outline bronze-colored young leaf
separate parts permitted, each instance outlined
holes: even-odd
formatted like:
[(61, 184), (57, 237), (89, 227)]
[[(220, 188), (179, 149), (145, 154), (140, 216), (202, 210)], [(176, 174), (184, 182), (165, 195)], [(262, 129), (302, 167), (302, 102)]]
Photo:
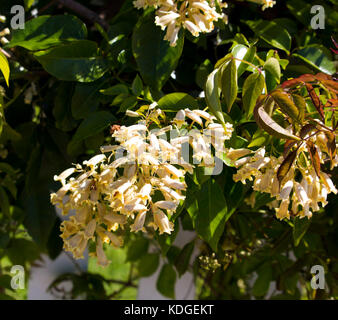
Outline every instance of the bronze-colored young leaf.
[(308, 83), (305, 84), (305, 85), (309, 95), (311, 99), (313, 104), (319, 113), (323, 121), (324, 121), (325, 116), (324, 115), (323, 106), (312, 85)]
[(237, 71), (236, 62), (233, 58), (227, 65), (224, 65), (222, 69), (221, 84), (222, 91), (225, 103), (227, 107), (227, 111), (230, 112), (232, 106), (236, 99), (238, 90), (237, 79)]
[(288, 94), (280, 90), (276, 90), (270, 93), (270, 94), (283, 112), (294, 120), (298, 122), (300, 117), (300, 113), (297, 107), (293, 101), (289, 96)]
[(320, 163), (320, 159), (319, 154), (317, 148), (313, 142), (311, 141), (307, 141), (307, 145), (312, 163), (316, 173), (318, 177), (320, 177), (321, 167)]
[(332, 91), (337, 94), (338, 94), (338, 83), (337, 81), (329, 80), (322, 80), (321, 83), (325, 85), (324, 86), (329, 90)]
[(316, 129), (316, 125), (312, 124), (306, 124), (306, 125), (302, 127), (299, 134), (302, 139), (304, 139), (308, 133), (309, 134), (312, 131)]
[(257, 104), (256, 108), (254, 110), (254, 116), (256, 121), (259, 126), (270, 134), (277, 137), (282, 139), (297, 140), (301, 140), (300, 138), (294, 135), (282, 127), (271, 118), (264, 108), (264, 103), (259, 103), (261, 104)]
[(279, 182), (280, 185), (291, 168), (296, 158), (298, 151), (298, 147), (297, 149), (289, 153), (280, 166), (277, 172), (277, 178)]
[(336, 137), (334, 133), (329, 131), (324, 131), (325, 134), (327, 138), (327, 147), (328, 149), (331, 162), (331, 170), (333, 169), (332, 166), (332, 161), (334, 157), (335, 157), (337, 153), (336, 146)]
[(298, 141), (292, 140), (287, 140), (284, 145), (283, 157), (286, 158), (286, 157), (292, 148), (294, 147), (297, 142)]
[(306, 111), (306, 103), (305, 99), (301, 96), (297, 94), (291, 94), (291, 96), (293, 100), (294, 103), (298, 109), (299, 113), (299, 115), (298, 119), (301, 124), (304, 120)]

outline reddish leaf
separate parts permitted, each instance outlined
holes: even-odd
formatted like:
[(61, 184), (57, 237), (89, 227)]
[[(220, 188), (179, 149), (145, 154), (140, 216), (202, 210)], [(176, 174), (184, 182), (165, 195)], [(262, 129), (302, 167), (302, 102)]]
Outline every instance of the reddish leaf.
[(284, 145), (283, 157), (286, 158), (287, 154), (288, 154), (292, 147), (294, 147), (297, 142), (293, 140), (287, 140)]
[(312, 102), (316, 108), (320, 115), (323, 121), (324, 121), (325, 116), (324, 115), (323, 106), (313, 87), (311, 84), (307, 83), (306, 82), (306, 87), (309, 94), (311, 98)]
[(336, 93), (337, 95), (338, 93), (338, 82), (333, 80), (322, 80), (321, 83), (324, 84), (327, 89)]
[(318, 177), (320, 177), (321, 167), (319, 154), (317, 148), (312, 141), (307, 141), (307, 144), (311, 160), (314, 167), (316, 173)]
[(324, 132), (326, 136), (328, 141), (327, 142), (327, 147), (328, 149), (331, 162), (331, 165), (333, 159), (336, 155), (337, 154), (336, 145), (336, 138), (334, 133), (329, 131), (324, 131)]
[(300, 136), (303, 140), (305, 136), (312, 131), (316, 129), (316, 125), (312, 124), (307, 124), (301, 128), (300, 132)]
[(291, 168), (291, 167), (295, 160), (298, 152), (298, 147), (297, 149), (289, 153), (280, 166), (277, 172), (277, 178), (279, 182), (279, 184), (281, 184), (283, 180)]
[(287, 93), (286, 93), (281, 90), (274, 90), (274, 91), (270, 93), (270, 94), (282, 111), (294, 120), (299, 121), (300, 114), (298, 109), (297, 107)]

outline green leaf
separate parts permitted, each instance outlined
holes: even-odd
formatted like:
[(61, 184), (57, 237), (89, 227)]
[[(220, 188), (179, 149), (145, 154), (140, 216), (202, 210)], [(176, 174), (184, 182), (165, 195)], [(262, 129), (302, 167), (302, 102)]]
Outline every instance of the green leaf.
[(265, 63), (263, 67), (264, 69), (265, 70), (271, 73), (271, 74), (278, 83), (279, 83), (281, 75), (281, 71), (279, 62), (276, 58), (272, 57), (265, 62)]
[(144, 254), (139, 261), (138, 266), (137, 268), (139, 273), (140, 277), (148, 277), (152, 275), (157, 269), (159, 265), (159, 258), (160, 258), (159, 254), (152, 253), (154, 254)]
[(38, 248), (34, 242), (29, 240), (23, 239), (13, 239), (10, 246), (7, 250), (8, 256), (13, 265), (20, 265), (25, 266), (26, 262), (32, 262), (38, 258), (39, 256), (39, 252)]
[(132, 91), (135, 96), (137, 96), (141, 95), (143, 88), (143, 84), (141, 79), (138, 74), (137, 74), (134, 80), (133, 79), (132, 87)]
[(10, 216), (10, 205), (9, 200), (7, 194), (2, 186), (0, 186), (0, 205), (2, 213), (8, 217)]
[(253, 30), (256, 35), (268, 43), (272, 46), (284, 50), (288, 55), (290, 50), (291, 44), (291, 37), (287, 30), (283, 28), (283, 27), (272, 21), (260, 20), (256, 21), (245, 21), (246, 24)]
[(258, 273), (258, 278), (257, 278), (253, 287), (252, 294), (256, 297), (263, 297), (267, 292), (269, 288), (270, 284), (270, 282), (273, 280), (272, 267), (270, 262), (262, 265), (259, 269), (257, 273)]
[(195, 224), (197, 232), (211, 247), (215, 251), (217, 251), (217, 246), (221, 236), (224, 230), (225, 224), (229, 217), (231, 212), (228, 211), (226, 200), (220, 187), (211, 177), (208, 181), (203, 184), (201, 189), (197, 197), (199, 210), (196, 219)]
[(324, 50), (321, 46), (311, 45), (313, 46), (308, 46), (302, 49), (295, 52), (292, 56), (299, 58), (301, 60), (318, 72), (323, 72), (329, 74), (334, 74), (336, 71), (334, 60), (333, 62), (330, 57)]
[(9, 82), (10, 70), (8, 61), (5, 55), (1, 52), (0, 53), (0, 69), (5, 79), (7, 85), (9, 88)]
[(264, 76), (260, 73), (252, 73), (245, 81), (243, 87), (242, 95), (243, 99), (243, 107), (248, 119), (252, 114), (258, 98), (262, 93), (264, 86), (265, 80)]
[(237, 71), (236, 62), (233, 58), (229, 63), (222, 68), (221, 84), (224, 100), (226, 104), (228, 113), (231, 111), (231, 108), (237, 97), (238, 88), (237, 81)]
[(71, 144), (77, 143), (89, 137), (97, 134), (102, 131), (110, 125), (116, 118), (110, 113), (106, 111), (98, 111), (90, 114), (80, 125), (74, 135), (70, 143)]
[(301, 219), (297, 217), (297, 218), (294, 219), (294, 224), (293, 233), (294, 245), (297, 247), (302, 239), (306, 233), (311, 223), (311, 219), (305, 218)]
[(47, 242), (47, 249), (50, 259), (55, 260), (59, 255), (62, 251), (63, 247), (63, 241), (61, 237), (60, 238), (61, 233), (60, 228), (61, 222), (60, 218), (56, 217), (54, 225), (52, 228)]
[(72, 117), (71, 106), (72, 98), (74, 91), (74, 85), (66, 82), (62, 82), (55, 92), (53, 115), (56, 121), (55, 127), (63, 131), (70, 131), (74, 129), (77, 125), (77, 121)]
[(25, 21), (25, 29), (16, 29), (12, 30), (12, 40), (6, 47), (20, 46), (32, 51), (43, 50), (69, 41), (86, 39), (87, 34), (86, 25), (76, 17), (71, 15), (60, 15), (50, 16), (46, 15), (44, 16), (40, 16), (31, 20)]
[(69, 44), (62, 45), (52, 49), (35, 53), (35, 57), (47, 72), (60, 80), (68, 81), (91, 82), (101, 78), (108, 69), (108, 62), (102, 57), (97, 55), (97, 45), (95, 42), (86, 40), (80, 40)]
[(198, 86), (202, 89), (204, 89), (205, 85), (205, 83), (210, 72), (211, 73), (213, 70), (213, 66), (209, 59), (206, 59), (198, 68), (196, 72), (195, 80)]
[(138, 237), (136, 240), (129, 243), (127, 252), (127, 256), (126, 261), (135, 261), (139, 259), (144, 255), (147, 253), (149, 245), (149, 241), (146, 239), (142, 237)]
[(83, 119), (87, 117), (91, 112), (96, 111), (100, 103), (99, 101), (100, 95), (100, 90), (108, 80), (104, 80), (100, 79), (96, 81), (89, 83), (80, 83), (76, 84), (74, 92), (72, 99), (71, 108), (72, 114), (75, 119)]
[(145, 83), (149, 85), (155, 90), (159, 91), (170, 76), (176, 67), (182, 52), (184, 40), (183, 35), (179, 36), (177, 43), (175, 47), (171, 47), (168, 41), (163, 39), (165, 34), (154, 22), (154, 14), (147, 14), (139, 19), (139, 20), (135, 27), (132, 38), (132, 46), (133, 54), (137, 62), (138, 68)]
[[(249, 48), (247, 46), (240, 44), (238, 44), (232, 49), (232, 53), (233, 57), (249, 62), (253, 62), (256, 52), (256, 47), (253, 46)], [(236, 64), (238, 77), (239, 77), (250, 67), (247, 63), (236, 60)]]
[(175, 266), (180, 278), (188, 269), (190, 260), (190, 259), (194, 249), (194, 241), (187, 243), (180, 252), (178, 256), (175, 260)]
[(33, 4), (34, 4), (35, 0), (24, 0), (26, 10), (29, 10)]
[(176, 273), (172, 266), (169, 264), (165, 264), (162, 268), (156, 283), (157, 290), (163, 295), (169, 298), (174, 299), (175, 299), (175, 289), (176, 277)]
[(164, 96), (158, 101), (158, 108), (166, 112), (176, 112), (182, 109), (188, 108), (192, 109), (196, 109), (198, 108), (198, 104), (194, 98), (188, 94), (179, 92), (174, 92), (176, 93), (171, 93)]
[(101, 93), (105, 95), (113, 95), (111, 96), (122, 94), (128, 94), (129, 92), (129, 90), (127, 86), (123, 84), (117, 84), (113, 86), (105, 89), (101, 89), (100, 92)]
[(205, 95), (207, 104), (210, 110), (218, 120), (222, 123), (224, 123), (224, 118), (221, 105), (220, 98), (219, 81), (220, 83), (219, 76), (219, 69), (215, 69), (208, 77), (206, 82), (205, 91)]
[[(126, 261), (126, 248), (115, 248), (108, 245), (104, 245), (104, 251), (108, 260), (112, 262), (108, 266), (103, 268), (97, 264), (97, 257), (89, 257), (88, 266), (88, 272), (93, 274), (97, 274), (102, 276), (106, 279), (110, 280), (126, 281), (125, 282), (129, 281), (131, 267), (131, 263)], [(121, 299), (132, 300), (136, 299), (137, 295), (137, 289), (131, 287), (124, 290), (115, 299)], [(119, 290), (123, 287), (123, 284), (119, 284), (113, 282), (105, 287), (106, 291), (108, 295)]]

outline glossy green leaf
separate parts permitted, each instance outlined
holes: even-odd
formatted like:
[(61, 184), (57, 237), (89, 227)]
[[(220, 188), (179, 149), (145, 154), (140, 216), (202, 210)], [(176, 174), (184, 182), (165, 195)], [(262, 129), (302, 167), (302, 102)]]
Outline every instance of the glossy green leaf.
[(197, 109), (198, 105), (196, 101), (193, 97), (188, 94), (179, 92), (174, 92), (176, 93), (171, 93), (164, 96), (158, 101), (158, 108), (159, 108), (164, 111), (169, 112), (176, 112), (182, 109), (188, 108), (191, 109)]
[(35, 54), (35, 57), (40, 63), (46, 71), (58, 79), (66, 81), (89, 82), (95, 81), (103, 76), (108, 69), (108, 64), (105, 58), (97, 55), (97, 44), (94, 42), (86, 40), (81, 40), (68, 44), (62, 45), (46, 51), (40, 51)]
[(224, 123), (224, 119), (220, 100), (220, 90), (219, 86), (220, 82), (220, 74), (219, 69), (215, 69), (208, 77), (206, 82), (205, 91), (206, 101), (208, 106), (210, 110), (217, 119), (222, 123)]
[[(254, 59), (256, 52), (256, 47), (253, 46), (249, 47), (246, 46), (241, 44), (237, 44), (232, 50), (232, 54), (234, 58), (240, 59), (247, 62), (252, 63)], [(249, 64), (238, 60), (236, 60), (236, 64), (238, 77), (239, 77), (250, 67)]]
[(159, 27), (154, 24), (154, 18), (153, 14), (148, 14), (148, 15), (141, 17), (135, 27), (132, 38), (132, 46), (133, 54), (136, 60), (138, 68), (144, 81), (154, 89), (159, 91), (175, 69), (182, 52), (184, 40), (183, 36), (180, 36), (175, 47), (171, 47), (168, 41), (163, 39), (165, 33)]
[(264, 70), (265, 70), (271, 73), (271, 74), (277, 82), (279, 82), (281, 75), (281, 71), (279, 62), (276, 58), (272, 57), (265, 62), (264, 66)]
[(268, 43), (272, 46), (284, 50), (288, 55), (290, 50), (291, 44), (291, 37), (287, 30), (283, 28), (283, 27), (272, 21), (262, 20), (258, 20), (256, 21), (245, 21), (246, 24), (253, 30), (255, 34)]
[(242, 92), (243, 102), (243, 107), (248, 118), (251, 116), (255, 106), (258, 98), (262, 93), (264, 86), (265, 80), (264, 76), (260, 73), (253, 73), (246, 79), (244, 83)]
[(298, 58), (304, 62), (309, 66), (318, 72), (322, 72), (330, 74), (332, 74), (336, 72), (335, 64), (334, 61), (332, 61), (330, 56), (326, 53), (325, 52), (322, 47), (313, 45), (315, 46), (308, 46), (304, 48), (293, 53), (293, 56)]
[(87, 30), (85, 24), (75, 16), (69, 15), (59, 15), (51, 16), (45, 15), (47, 16), (40, 16), (31, 20), (26, 21), (24, 29), (12, 29), (12, 40), (6, 47), (20, 46), (33, 51), (42, 50), (68, 42), (75, 40), (82, 40), (86, 38), (87, 34)]
[(222, 68), (221, 84), (224, 100), (226, 104), (228, 113), (231, 111), (231, 108), (237, 97), (238, 88), (237, 81), (237, 71), (236, 62), (233, 58), (229, 63)]
[(173, 299), (175, 299), (175, 289), (176, 277), (176, 273), (172, 266), (169, 264), (164, 264), (162, 268), (158, 278), (157, 280), (156, 287), (159, 292), (166, 297)]
[(211, 247), (214, 251), (218, 251), (217, 250), (218, 243), (222, 234), (224, 230), (225, 224), (227, 220), (230, 216), (230, 212), (228, 210), (226, 200), (219, 185), (211, 178), (203, 184), (201, 190), (198, 194), (197, 198), (199, 211), (196, 217), (195, 223), (197, 232)]

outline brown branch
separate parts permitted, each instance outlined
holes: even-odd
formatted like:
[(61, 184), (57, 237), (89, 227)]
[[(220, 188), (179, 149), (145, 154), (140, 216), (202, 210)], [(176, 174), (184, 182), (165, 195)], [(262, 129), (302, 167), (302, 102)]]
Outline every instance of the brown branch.
[(75, 12), (80, 16), (92, 22), (96, 22), (106, 29), (108, 28), (109, 24), (105, 21), (97, 14), (93, 11), (73, 0), (58, 0), (59, 3), (65, 7)]

